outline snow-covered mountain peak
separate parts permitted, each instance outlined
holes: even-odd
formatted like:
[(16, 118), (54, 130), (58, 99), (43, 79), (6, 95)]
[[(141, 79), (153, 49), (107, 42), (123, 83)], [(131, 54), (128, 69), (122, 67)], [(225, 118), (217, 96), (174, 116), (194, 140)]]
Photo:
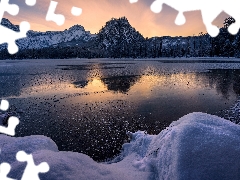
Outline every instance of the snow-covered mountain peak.
[[(55, 46), (61, 44), (67, 43), (72, 41), (81, 42), (86, 42), (92, 39), (96, 35), (92, 35), (89, 31), (85, 31), (84, 27), (80, 25), (74, 25), (67, 30), (61, 31), (54, 31), (38, 32), (31, 30), (27, 33), (27, 38), (21, 39), (17, 41), (17, 43), (20, 49), (37, 49), (46, 48), (54, 45)], [(14, 25), (7, 19), (3, 18), (1, 24), (13, 30), (18, 31), (19, 31), (19, 26)], [(5, 49), (7, 45), (0, 45), (0, 50)]]

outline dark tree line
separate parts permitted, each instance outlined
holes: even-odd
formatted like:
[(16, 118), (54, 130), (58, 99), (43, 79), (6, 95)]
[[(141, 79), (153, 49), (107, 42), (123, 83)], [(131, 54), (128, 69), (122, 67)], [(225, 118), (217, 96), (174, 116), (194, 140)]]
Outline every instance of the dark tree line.
[(101, 58), (101, 54), (99, 54), (96, 52), (91, 51), (83, 47), (77, 47), (73, 46), (75, 47), (54, 47), (39, 49), (25, 49), (21, 50), (17, 53), (13, 55), (10, 55), (6, 49), (0, 52), (0, 59), (66, 59), (79, 57), (80, 58)]
[(59, 58), (132, 58), (141, 58), (174, 57), (240, 57), (240, 31), (235, 35), (231, 35), (228, 31), (228, 27), (236, 21), (232, 17), (226, 18), (220, 31), (220, 33), (217, 37), (213, 38), (207, 34), (200, 33), (196, 36), (180, 37), (172, 37), (166, 36), (162, 37), (144, 38), (140, 33), (130, 26), (126, 18), (125, 17), (118, 19), (113, 19), (105, 24), (107, 25), (101, 29), (95, 39), (81, 46), (62, 47), (60, 46), (37, 49), (26, 49), (20, 50), (16, 55), (9, 55), (6, 49), (0, 52), (0, 59), (37, 59), (44, 58), (48, 59)]

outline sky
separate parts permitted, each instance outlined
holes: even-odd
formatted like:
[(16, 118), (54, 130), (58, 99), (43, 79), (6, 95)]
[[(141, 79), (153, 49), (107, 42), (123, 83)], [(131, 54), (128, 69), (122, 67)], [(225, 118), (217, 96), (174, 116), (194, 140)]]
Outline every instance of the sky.
[[(186, 24), (182, 26), (177, 26), (174, 22), (178, 12), (167, 5), (163, 5), (163, 8), (161, 12), (157, 14), (153, 13), (150, 9), (150, 5), (155, 0), (141, 0), (134, 4), (130, 4), (128, 0), (55, 0), (58, 4), (55, 13), (64, 15), (66, 19), (64, 25), (60, 26), (57, 25), (53, 22), (47, 22), (45, 19), (51, 0), (37, 0), (37, 4), (31, 8), (25, 4), (25, 0), (10, 0), (10, 2), (19, 5), (20, 11), (17, 16), (10, 16), (7, 12), (3, 15), (10, 20), (13, 24), (18, 24), (22, 21), (28, 21), (31, 25), (31, 29), (37, 31), (55, 31), (68, 29), (72, 26), (76, 24), (82, 25), (85, 29), (93, 34), (98, 32), (103, 25), (112, 18), (117, 18), (125, 16), (133, 27), (145, 37), (166, 36), (184, 36), (197, 35), (201, 32), (205, 33), (206, 31), (205, 27), (202, 22), (201, 11), (186, 12), (184, 14), (187, 20)], [(222, 28), (224, 19), (229, 15), (223, 13), (218, 16), (218, 18), (212, 23)], [(74, 6), (78, 7), (82, 9), (82, 13), (80, 16), (76, 17), (71, 14), (71, 8)]]

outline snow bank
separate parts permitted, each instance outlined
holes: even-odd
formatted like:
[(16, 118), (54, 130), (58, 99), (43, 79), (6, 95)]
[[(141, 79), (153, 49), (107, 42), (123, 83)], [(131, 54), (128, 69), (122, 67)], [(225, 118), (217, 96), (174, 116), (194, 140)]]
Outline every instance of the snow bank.
[(218, 117), (202, 113), (193, 113), (183, 117), (172, 124), (158, 135), (148, 135), (143, 132), (130, 133), (131, 138), (131, 142), (123, 145), (123, 153), (109, 164), (102, 164), (94, 162), (90, 157), (79, 153), (67, 152), (59, 152), (54, 142), (49, 138), (42, 136), (35, 136), (20, 138), (14, 138), (0, 135), (0, 146), (1, 150), (0, 159), (0, 163), (4, 162), (8, 162), (13, 166), (9, 177), (20, 179), (25, 165), (15, 161), (15, 155), (18, 150), (24, 150), (28, 153), (33, 153), (36, 164), (44, 161), (48, 162), (50, 169), (48, 173), (40, 175), (41, 180), (57, 180), (104, 179), (132, 179), (158, 179), (162, 180), (167, 179), (173, 180), (188, 179), (240, 179), (240, 126)]
[(4, 162), (10, 163), (12, 168), (9, 177), (20, 180), (24, 170), (27, 164), (16, 161), (16, 155), (18, 151), (23, 150), (28, 153), (32, 153), (34, 158), (36, 166), (42, 162), (47, 162), (50, 167), (50, 171), (45, 174), (40, 174), (40, 180), (89, 180), (93, 179), (104, 180), (121, 180), (146, 179), (151, 176), (151, 172), (139, 172), (139, 170), (132, 166), (132, 160), (136, 158), (131, 155), (120, 162), (115, 164), (101, 164), (94, 161), (89, 157), (83, 154), (71, 152), (59, 152), (55, 143), (49, 138), (42, 136), (32, 136), (28, 137), (18, 138), (9, 137), (4, 135), (0, 135), (0, 146), (1, 150), (0, 159), (0, 164)]
[[(172, 179), (170, 180), (179, 179), (205, 179), (240, 179), (240, 126), (218, 117), (202, 113), (192, 113), (181, 118), (177, 121), (172, 123), (169, 127), (160, 133), (159, 135), (150, 137), (142, 132), (135, 133), (133, 140), (130, 144), (126, 144), (123, 146), (127, 149), (123, 152), (123, 156), (126, 156), (132, 153), (137, 152), (140, 158), (132, 163), (134, 166), (143, 171), (152, 171), (154, 175), (154, 179)], [(137, 146), (141, 147), (142, 144), (150, 144), (141, 152), (135, 150)]]

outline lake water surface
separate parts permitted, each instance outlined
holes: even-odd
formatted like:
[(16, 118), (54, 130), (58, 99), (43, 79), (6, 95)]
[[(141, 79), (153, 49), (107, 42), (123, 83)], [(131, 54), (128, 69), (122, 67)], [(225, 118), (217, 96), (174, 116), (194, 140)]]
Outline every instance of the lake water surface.
[(222, 111), (228, 109), (238, 100), (240, 93), (240, 63), (232, 61), (174, 61), (161, 60), (150, 61), (98, 59), (88, 60), (36, 60), (0, 61), (0, 98), (9, 100), (11, 105), (10, 111), (15, 112), (20, 118), (21, 122), (17, 128), (17, 136), (38, 135), (44, 135), (54, 139), (60, 150), (81, 152), (90, 156), (95, 160), (101, 160), (112, 157), (118, 153), (126, 138), (126, 131), (144, 130), (151, 134), (157, 134), (172, 122), (191, 112), (203, 112), (220, 115)]

